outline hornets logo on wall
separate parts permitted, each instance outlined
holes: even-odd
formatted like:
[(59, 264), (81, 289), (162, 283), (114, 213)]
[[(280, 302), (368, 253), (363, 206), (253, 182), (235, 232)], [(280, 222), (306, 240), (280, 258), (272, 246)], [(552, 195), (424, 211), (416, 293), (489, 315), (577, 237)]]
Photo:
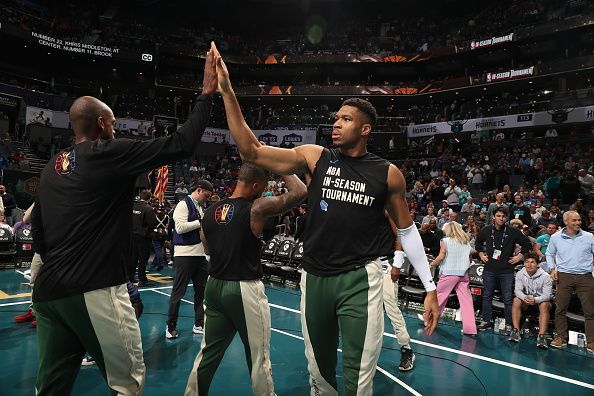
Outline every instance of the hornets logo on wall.
[(220, 206), (215, 210), (215, 221), (219, 224), (225, 225), (231, 222), (234, 214), (234, 205), (232, 204), (224, 204)]
[(55, 164), (55, 170), (58, 175), (62, 176), (70, 174), (76, 167), (76, 160), (75, 151), (64, 150), (57, 156)]

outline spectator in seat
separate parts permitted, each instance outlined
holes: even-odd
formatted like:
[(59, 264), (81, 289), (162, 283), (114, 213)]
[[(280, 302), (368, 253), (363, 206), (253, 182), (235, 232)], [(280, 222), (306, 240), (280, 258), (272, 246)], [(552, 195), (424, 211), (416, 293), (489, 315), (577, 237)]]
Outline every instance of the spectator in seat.
[(6, 193), (6, 188), (4, 185), (0, 185), (0, 195), (2, 199), (5, 217), (8, 224), (11, 225), (13, 224), (12, 214), (12, 210), (16, 207), (16, 203), (13, 195), (7, 192)]
[(462, 194), (461, 188), (456, 185), (456, 179), (450, 178), (448, 183), (449, 183), (448, 187), (444, 190), (444, 195), (446, 198), (447, 203), (450, 209), (455, 212), (459, 212), (461, 207), (459, 201)]
[(437, 228), (436, 220), (430, 220), (429, 222), (421, 225), (420, 233), (424, 248), (426, 253), (435, 256), (439, 253), (440, 245), (439, 246), (440, 241), (443, 237), (443, 231)]
[(469, 213), (472, 214), (477, 206), (474, 204), (474, 200), (473, 198), (469, 196), (467, 199), (466, 203), (463, 204), (461, 208), (461, 212), (465, 213)]
[(496, 201), (490, 204), (488, 209), (487, 212), (487, 218), (492, 218), (495, 210), (497, 208), (504, 208), (506, 212), (509, 212), (509, 207), (504, 201), (505, 197), (505, 193), (497, 193), (496, 197)]
[(437, 215), (438, 217), (442, 217), (445, 210), (449, 216), (449, 208), (447, 200), (442, 200), (441, 204), (441, 208), (437, 211)]
[(557, 230), (557, 225), (553, 223), (549, 223), (546, 227), (546, 233), (541, 235), (536, 238), (534, 245), (534, 250), (540, 261), (546, 261), (546, 253), (550, 238)]
[(14, 231), (12, 227), (6, 222), (6, 216), (2, 213), (0, 213), (0, 229), (3, 229), (8, 231), (12, 234), (10, 235), (14, 235)]
[(554, 219), (556, 224), (559, 226), (563, 225), (563, 217), (561, 213), (559, 212), (559, 208), (557, 205), (551, 204), (549, 211), (550, 211), (550, 217)]
[(470, 254), (472, 250), (469, 239), (459, 223), (453, 221), (445, 225), (444, 230), (445, 237), (440, 243), (440, 250), (439, 255), (429, 264), (432, 266), (440, 265), (440, 276), (437, 285), (438, 302), (441, 313), (444, 310), (450, 293), (455, 289), (461, 308), (463, 328), (463, 333), (469, 335), (477, 335), (477, 329), (474, 316), (474, 311), (472, 297), (470, 293), (469, 284), (468, 269), (470, 266)]
[[(523, 225), (521, 228), (522, 233), (530, 242), (532, 247), (533, 245), (534, 247), (535, 239), (531, 234), (531, 228), (527, 225)], [(521, 246), (517, 245), (518, 250), (522, 249), (521, 248)]]
[(536, 222), (535, 226), (533, 231), (537, 234), (542, 231), (546, 229), (549, 224), (553, 224), (556, 225), (556, 221), (550, 216), (550, 212), (548, 210), (544, 209), (541, 211), (541, 215)]
[(552, 283), (551, 278), (548, 273), (541, 269), (538, 264), (538, 257), (533, 254), (528, 254), (524, 260), (524, 268), (517, 273), (515, 277), (515, 295), (512, 308), (512, 316), (513, 328), (508, 339), (511, 342), (520, 342), (520, 324), (523, 311), (527, 314), (538, 313), (539, 327), (539, 331), (536, 343), (537, 347), (543, 349), (548, 349), (546, 338), (550, 316), (552, 293)]
[(434, 207), (432, 206), (428, 206), (427, 209), (427, 215), (423, 217), (422, 222), (422, 224), (426, 224), (433, 220), (437, 221), (437, 217), (434, 214)]
[(449, 222), (450, 212), (449, 208), (445, 208), (447, 209), (442, 210), (441, 214), (438, 217), (437, 224), (437, 228), (441, 230), (446, 223)]
[(532, 223), (532, 219), (530, 215), (530, 209), (525, 205), (521, 196), (516, 194), (514, 197), (514, 203), (510, 210), (511, 215), (509, 216), (513, 219), (521, 220), (523, 224), (527, 224), (528, 225)]
[(594, 197), (594, 176), (587, 173), (585, 169), (580, 169), (578, 172), (578, 180), (580, 184), (580, 192), (583, 203), (587, 203), (591, 202)]
[(187, 195), (189, 193), (185, 183), (183, 182), (179, 184), (174, 193), (175, 194), (183, 194)]
[(557, 284), (555, 297), (556, 301), (555, 322), (555, 328), (556, 336), (551, 343), (551, 347), (558, 348), (566, 347), (568, 338), (566, 314), (572, 295), (576, 293), (580, 300), (584, 314), (587, 349), (589, 353), (594, 354), (594, 279), (593, 275), (594, 235), (581, 229), (581, 216), (576, 212), (571, 210), (564, 213), (563, 218), (565, 227), (551, 236), (546, 253), (548, 267), (552, 269), (551, 277)]

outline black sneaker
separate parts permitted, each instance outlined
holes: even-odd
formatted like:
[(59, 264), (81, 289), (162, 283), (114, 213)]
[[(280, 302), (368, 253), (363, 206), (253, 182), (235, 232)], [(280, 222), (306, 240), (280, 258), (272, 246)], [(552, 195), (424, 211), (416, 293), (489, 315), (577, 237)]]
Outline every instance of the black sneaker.
[(506, 325), (505, 328), (504, 333), (506, 336), (510, 336), (512, 332), (512, 326), (510, 325)]
[(516, 342), (516, 343), (520, 342), (521, 337), (520, 334), (519, 329), (512, 329), (508, 338), (508, 341), (512, 342)]
[(172, 323), (168, 323), (166, 327), (166, 338), (169, 339), (174, 339), (178, 337), (178, 333), (176, 329), (176, 324)]
[(405, 346), (401, 347), (401, 360), (399, 365), (398, 368), (400, 371), (408, 371), (412, 370), (414, 366), (415, 356), (414, 352), (409, 348), (405, 348)]
[(541, 349), (548, 349), (548, 343), (547, 345), (545, 334), (539, 334), (537, 337), (537, 347)]
[(481, 321), (477, 326), (477, 330), (480, 331), (485, 331), (490, 329), (493, 327), (493, 323), (489, 321)]

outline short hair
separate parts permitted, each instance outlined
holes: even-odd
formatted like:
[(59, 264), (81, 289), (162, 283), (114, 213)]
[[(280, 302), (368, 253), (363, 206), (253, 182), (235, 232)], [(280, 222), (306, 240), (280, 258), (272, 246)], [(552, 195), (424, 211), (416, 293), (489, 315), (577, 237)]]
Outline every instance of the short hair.
[(349, 98), (342, 103), (342, 106), (351, 106), (356, 108), (362, 112), (366, 115), (372, 128), (376, 126), (378, 116), (375, 108), (369, 101), (359, 98)]
[(493, 217), (499, 212), (503, 213), (507, 218), (508, 213), (507, 209), (505, 207), (501, 206), (494, 209), (492, 215)]
[(238, 174), (238, 179), (243, 182), (248, 183), (260, 181), (264, 180), (268, 180), (270, 175), (268, 171), (263, 168), (253, 164), (249, 163), (243, 163), (240, 168)]
[(565, 223), (569, 220), (569, 216), (572, 214), (576, 214), (577, 215), (581, 218), (581, 217), (577, 211), (573, 210), (569, 210), (563, 213), (563, 222)]
[(139, 195), (142, 200), (147, 201), (151, 198), (152, 195), (150, 191), (148, 190), (142, 190)]
[(537, 264), (539, 261), (539, 260), (538, 256), (534, 253), (531, 252), (531, 253), (526, 254), (524, 258), (524, 262), (525, 261), (529, 259), (532, 259), (536, 261)]

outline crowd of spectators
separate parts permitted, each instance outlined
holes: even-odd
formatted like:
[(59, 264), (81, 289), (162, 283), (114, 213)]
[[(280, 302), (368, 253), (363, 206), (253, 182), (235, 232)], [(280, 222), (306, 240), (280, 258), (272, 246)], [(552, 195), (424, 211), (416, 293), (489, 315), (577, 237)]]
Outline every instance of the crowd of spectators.
[(578, 211), (582, 218), (582, 228), (594, 233), (594, 172), (592, 160), (594, 152), (592, 147), (576, 144), (559, 144), (553, 139), (537, 144), (523, 141), (512, 148), (507, 147), (482, 149), (472, 144), (467, 145), (467, 153), (456, 153), (448, 158), (441, 158), (403, 161), (399, 165), (410, 187), (408, 201), (411, 215), (420, 224), (428, 252), (437, 253), (439, 249), (436, 237), (440, 228), (451, 220), (461, 222), (472, 242), (482, 227), (489, 224), (495, 207), (504, 206), (509, 212), (512, 225), (517, 226), (528, 236), (534, 239), (546, 232), (547, 224), (552, 223), (562, 227), (562, 212), (570, 209)]
[(224, 25), (225, 21), (202, 18), (199, 25), (176, 20), (175, 25), (156, 15), (154, 9), (143, 10), (138, 8), (112, 7), (106, 11), (97, 5), (78, 5), (74, 3), (55, 3), (52, 9), (14, 0), (5, 2), (2, 8), (3, 21), (67, 40), (82, 41), (97, 45), (138, 50), (154, 49), (155, 43), (168, 48), (188, 47), (193, 48), (204, 46), (212, 39), (218, 40), (225, 52), (241, 55), (261, 55), (273, 53), (291, 54), (360, 52), (365, 53), (398, 52), (414, 52), (451, 46), (467, 46), (469, 40), (486, 38), (553, 21), (560, 20), (591, 11), (591, 3), (586, 1), (556, 0), (504, 1), (459, 8), (453, 12), (447, 9), (449, 2), (439, 6), (406, 9), (399, 5), (379, 14), (365, 6), (357, 7), (350, 5), (319, 10), (318, 18), (310, 18), (304, 27), (300, 17), (293, 21), (281, 12), (277, 14), (284, 19), (283, 25), (276, 25), (274, 30), (262, 28), (253, 30), (250, 37), (237, 33), (229, 33), (229, 26)]

